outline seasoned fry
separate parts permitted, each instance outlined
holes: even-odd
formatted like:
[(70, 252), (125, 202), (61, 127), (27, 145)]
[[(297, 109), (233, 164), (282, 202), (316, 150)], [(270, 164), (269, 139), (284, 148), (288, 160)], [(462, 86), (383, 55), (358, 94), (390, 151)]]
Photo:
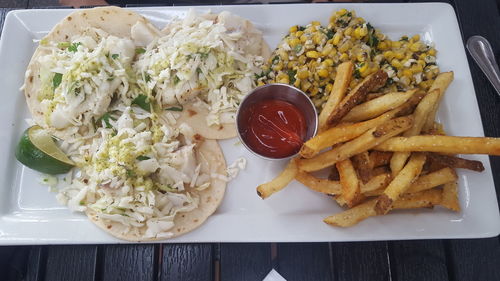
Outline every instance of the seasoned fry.
[(299, 160), (300, 168), (305, 171), (317, 171), (332, 165), (338, 162), (349, 158), (354, 155), (370, 149), (376, 146), (390, 138), (408, 129), (412, 125), (413, 117), (409, 116), (405, 117), (401, 117), (388, 121), (381, 125), (366, 132), (352, 141), (343, 144), (331, 150), (309, 159), (303, 159)]
[(361, 185), (361, 193), (366, 196), (375, 196), (380, 195), (390, 182), (392, 178), (391, 174), (389, 173), (384, 173), (373, 177), (365, 184)]
[(417, 91), (408, 101), (398, 108), (398, 112), (396, 115), (396, 117), (404, 116), (412, 114), (416, 107), (420, 102), (422, 99), (426, 94), (425, 92)]
[(408, 151), (433, 152), (453, 154), (479, 154), (500, 155), (500, 138), (476, 137), (461, 137), (451, 136), (429, 135), (418, 135), (420, 136), (404, 137), (395, 137), (387, 140), (381, 144), (374, 147), (375, 150), (384, 151)]
[(369, 217), (378, 215), (374, 212), (374, 207), (376, 203), (376, 199), (371, 199), (350, 209), (344, 211), (340, 213), (335, 214), (328, 217), (323, 220), (326, 223), (335, 226), (343, 227), (347, 227), (352, 226), (365, 219)]
[[(420, 175), (410, 186), (405, 193), (415, 193), (426, 190), (451, 182), (455, 182), (458, 178), (454, 170), (448, 167), (439, 170), (425, 175)], [(366, 190), (362, 188), (362, 193), (366, 196), (375, 196), (380, 195), (384, 192), (384, 188), (380, 188), (373, 190)]]
[(369, 101), (379, 97), (385, 95), (385, 93), (375, 92), (377, 93), (371, 93), (367, 94), (366, 101)]
[[(403, 133), (403, 137), (408, 137), (420, 134), (423, 126), (426, 121), (428, 116), (431, 112), (439, 97), (439, 90), (435, 89), (424, 97), (423, 98), (416, 108), (414, 114), (415, 119), (413, 125), (410, 129)], [(407, 152), (396, 152), (391, 159), (390, 164), (391, 170), (394, 177), (401, 169), (402, 169), (411, 153)]]
[(379, 97), (356, 106), (342, 119), (342, 121), (351, 122), (357, 122), (367, 120), (378, 116), (388, 111), (398, 107), (405, 103), (417, 90), (410, 90), (406, 92), (399, 92), (389, 93)]
[(334, 164), (331, 168), (330, 172), (328, 176), (328, 179), (331, 180), (336, 181), (340, 181), (340, 176), (337, 169), (335, 165)]
[(420, 173), (425, 162), (426, 158), (425, 154), (421, 153), (414, 153), (410, 158), (410, 159), (403, 169), (400, 171), (394, 179), (388, 186), (385, 190), (382, 195), (377, 198), (377, 202), (375, 208), (376, 214), (386, 214), (392, 207), (393, 202), (395, 202), (399, 197), (402, 194), (409, 188), (412, 182)]
[(388, 165), (393, 154), (392, 152), (373, 151), (371, 152), (370, 153), (370, 160), (374, 168), (381, 166)]
[(317, 178), (310, 174), (306, 172), (299, 170), (294, 178), (312, 190), (323, 193), (329, 195), (334, 195), (342, 193), (341, 184), (337, 181), (327, 179), (323, 179)]
[(267, 183), (262, 184), (257, 187), (257, 194), (263, 199), (267, 198), (274, 193), (279, 191), (288, 185), (295, 177), (298, 171), (297, 162), (297, 158), (293, 158), (289, 163), (283, 171), (275, 178), (271, 181)]
[(405, 209), (426, 208), (430, 208), (434, 206), (438, 205), (442, 203), (443, 195), (443, 191), (439, 189), (432, 189), (414, 193), (410, 193), (401, 195), (399, 199), (393, 203), (393, 209)]
[(453, 211), (458, 212), (460, 211), (460, 206), (458, 196), (458, 187), (456, 182), (451, 182), (444, 185), (443, 188), (442, 193), (443, 191), (443, 197), (440, 205), (444, 207)]
[(461, 168), (475, 171), (480, 172), (484, 171), (484, 167), (481, 161), (474, 160), (470, 160), (454, 156), (438, 154), (434, 153), (429, 153), (428, 156), (431, 160), (440, 164), (441, 165), (453, 168)]
[(354, 139), (367, 131), (384, 123), (393, 118), (401, 110), (399, 109), (392, 110), (376, 118), (362, 122), (351, 124), (342, 124), (325, 131), (305, 142), (300, 151), (300, 155), (305, 158), (310, 158), (318, 154), (321, 150), (332, 146), (336, 144)]
[(380, 70), (368, 76), (352, 90), (349, 93), (346, 97), (344, 97), (340, 103), (333, 111), (329, 116), (326, 122), (326, 127), (331, 126), (337, 124), (352, 108), (360, 103), (365, 99), (367, 94), (371, 91), (377, 89), (385, 84), (388, 77), (386, 73), (382, 70)]
[(318, 127), (318, 131), (321, 132), (328, 128), (327, 121), (331, 115), (345, 96), (348, 87), (351, 80), (353, 69), (353, 63), (350, 61), (343, 63), (339, 65), (337, 69), (337, 73), (335, 79), (332, 89), (327, 101), (324, 106), (320, 113), (318, 121), (319, 123)]
[(357, 203), (358, 197), (360, 194), (360, 183), (355, 170), (350, 159), (346, 159), (336, 163), (336, 166), (340, 176), (340, 182), (342, 190), (342, 194), (341, 196), (348, 206), (351, 207)]
[(370, 179), (372, 176), (373, 165), (371, 162), (368, 151), (352, 156), (351, 160), (356, 171), (359, 177), (362, 181), (363, 183), (367, 183)]
[(439, 100), (435, 103), (431, 112), (428, 116), (426, 121), (423, 127), (423, 131), (426, 132), (430, 131), (433, 127), (436, 118), (436, 114), (439, 107), (439, 104), (445, 92), (449, 85), (452, 81), (454, 77), (453, 71), (441, 73), (435, 78), (434, 82), (429, 90), (431, 92), (436, 89), (439, 90)]

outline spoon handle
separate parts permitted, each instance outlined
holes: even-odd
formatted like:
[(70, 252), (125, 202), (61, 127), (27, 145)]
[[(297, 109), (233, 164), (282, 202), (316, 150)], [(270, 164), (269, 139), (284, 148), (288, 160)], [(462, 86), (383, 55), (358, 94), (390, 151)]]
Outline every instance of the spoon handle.
[(500, 95), (500, 73), (499, 68), (497, 63), (491, 46), (487, 39), (481, 36), (476, 35), (469, 38), (467, 42), (466, 46), (469, 51), (471, 55), (484, 73), (487, 77), (499, 95)]

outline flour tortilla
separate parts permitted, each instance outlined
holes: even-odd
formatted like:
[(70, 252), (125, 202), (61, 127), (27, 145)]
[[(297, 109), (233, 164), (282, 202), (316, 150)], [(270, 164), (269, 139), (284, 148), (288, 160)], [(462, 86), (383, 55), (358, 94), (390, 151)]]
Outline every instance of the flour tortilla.
[[(150, 24), (144, 17), (132, 11), (113, 6), (109, 6), (77, 11), (72, 13), (56, 25), (42, 40), (58, 42), (65, 42), (77, 34), (81, 34), (89, 28), (97, 28), (103, 30), (109, 34), (119, 37), (131, 37), (131, 27), (138, 22), (141, 21), (148, 25)], [(24, 92), (29, 109), (35, 122), (46, 129), (50, 129), (45, 121), (38, 96), (38, 92), (41, 88), (41, 81), (39, 77), (41, 67), (38, 62), (39, 57), (48, 54), (38, 46), (27, 68), (25, 79), (25, 90)], [(57, 130), (49, 130), (57, 136), (58, 136)]]
[[(233, 32), (237, 30), (241, 30), (245, 31), (245, 37), (241, 43), (246, 53), (262, 56), (265, 62), (270, 57), (271, 51), (268, 45), (263, 38), (261, 31), (254, 27), (251, 21), (225, 11), (218, 14), (207, 13), (197, 16), (216, 22), (222, 22), (226, 28), (228, 32)], [(193, 128), (195, 132), (207, 139), (227, 139), (237, 137), (237, 131), (235, 122), (227, 123), (222, 123), (219, 125), (208, 126), (206, 121), (209, 111), (206, 107), (195, 103), (196, 104), (184, 104), (184, 109), (180, 118), (179, 123), (184, 122)], [(174, 25), (179, 23), (171, 23), (162, 30), (162, 34), (169, 34), (173, 28)]]
[[(226, 182), (217, 178), (212, 178), (210, 187), (201, 191), (192, 190), (191, 195), (199, 198), (199, 207), (189, 212), (177, 213), (174, 222), (175, 226), (172, 230), (172, 236), (168, 238), (147, 238), (143, 237), (147, 227), (137, 229), (140, 234), (137, 235), (119, 223), (99, 218), (99, 214), (92, 210), (86, 212), (90, 220), (99, 227), (108, 233), (120, 239), (135, 242), (139, 242), (160, 240), (164, 240), (182, 235), (193, 230), (198, 227), (212, 215), (220, 204), (224, 196), (226, 186)], [(225, 160), (219, 145), (216, 140), (205, 140), (196, 150), (197, 158), (202, 164), (202, 172), (210, 174), (210, 171), (222, 175), (226, 175), (226, 165)]]

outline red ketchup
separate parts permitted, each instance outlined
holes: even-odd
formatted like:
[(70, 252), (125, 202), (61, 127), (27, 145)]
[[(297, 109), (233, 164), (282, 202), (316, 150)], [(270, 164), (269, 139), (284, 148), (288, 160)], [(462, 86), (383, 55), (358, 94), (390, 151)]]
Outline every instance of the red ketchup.
[(246, 125), (241, 133), (243, 138), (248, 146), (257, 153), (270, 158), (281, 158), (293, 155), (299, 151), (303, 143), (307, 131), (305, 119), (301, 111), (295, 106), (288, 102), (280, 100), (263, 100), (250, 106), (243, 115), (242, 122)]

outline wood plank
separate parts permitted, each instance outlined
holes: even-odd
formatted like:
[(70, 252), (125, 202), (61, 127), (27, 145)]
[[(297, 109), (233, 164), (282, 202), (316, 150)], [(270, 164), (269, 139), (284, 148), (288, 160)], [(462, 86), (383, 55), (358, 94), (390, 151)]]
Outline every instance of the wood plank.
[(387, 242), (357, 242), (355, 243), (332, 243), (333, 269), (336, 281), (363, 281), (368, 280), (372, 281), (385, 280), (390, 280), (390, 270), (388, 262), (388, 246)]
[(81, 281), (91, 281), (95, 280), (95, 273), (97, 254), (97, 246), (79, 245), (81, 246), (51, 246), (47, 248), (47, 252), (45, 274), (45, 280), (57, 281), (59, 280), (64, 281), (68, 280)]
[(214, 275), (213, 250), (213, 244), (162, 244), (162, 250), (160, 256), (160, 276), (159, 280), (164, 281), (178, 281), (187, 280), (191, 281), (212, 280)]
[(28, 4), (28, 0), (0, 0), (0, 8), (27, 8)]
[(333, 276), (331, 267), (332, 263), (330, 253), (330, 248), (328, 243), (280, 243), (278, 246), (278, 272), (288, 281), (301, 280), (313, 280), (317, 281), (326, 280), (332, 280)]
[(449, 280), (448, 275), (444, 247), (442, 240), (428, 240), (426, 241), (401, 241), (389, 242), (389, 254), (391, 270), (391, 275), (393, 280), (418, 281), (435, 281)]
[(500, 243), (498, 238), (487, 239), (451, 240), (446, 242), (446, 246), (448, 255), (449, 262), (452, 266), (449, 267), (451, 280), (460, 281), (478, 280), (487, 281), (500, 280)]
[(58, 0), (28, 0), (27, 8), (43, 8), (52, 7), (56, 7), (60, 6)]
[(250, 281), (257, 280), (262, 280), (269, 272), (272, 268), (271, 257), (271, 244), (267, 243), (239, 243), (235, 244), (231, 243), (225, 243), (220, 245), (220, 271), (221, 280), (238, 280), (242, 281), (246, 280)]
[(44, 270), (45, 266), (44, 259), (44, 246), (32, 246), (30, 250), (29, 256), (28, 258), (26, 276), (24, 280), (27, 281), (37, 281), (42, 280), (42, 276), (44, 275)]
[[(156, 274), (155, 253), (155, 245), (147, 244), (138, 244), (136, 245), (107, 245), (102, 248), (103, 253), (98, 255), (100, 259), (99, 263), (101, 268), (97, 268), (100, 273), (99, 280), (116, 281), (154, 280)], [(100, 247), (98, 251), (102, 251)]]

